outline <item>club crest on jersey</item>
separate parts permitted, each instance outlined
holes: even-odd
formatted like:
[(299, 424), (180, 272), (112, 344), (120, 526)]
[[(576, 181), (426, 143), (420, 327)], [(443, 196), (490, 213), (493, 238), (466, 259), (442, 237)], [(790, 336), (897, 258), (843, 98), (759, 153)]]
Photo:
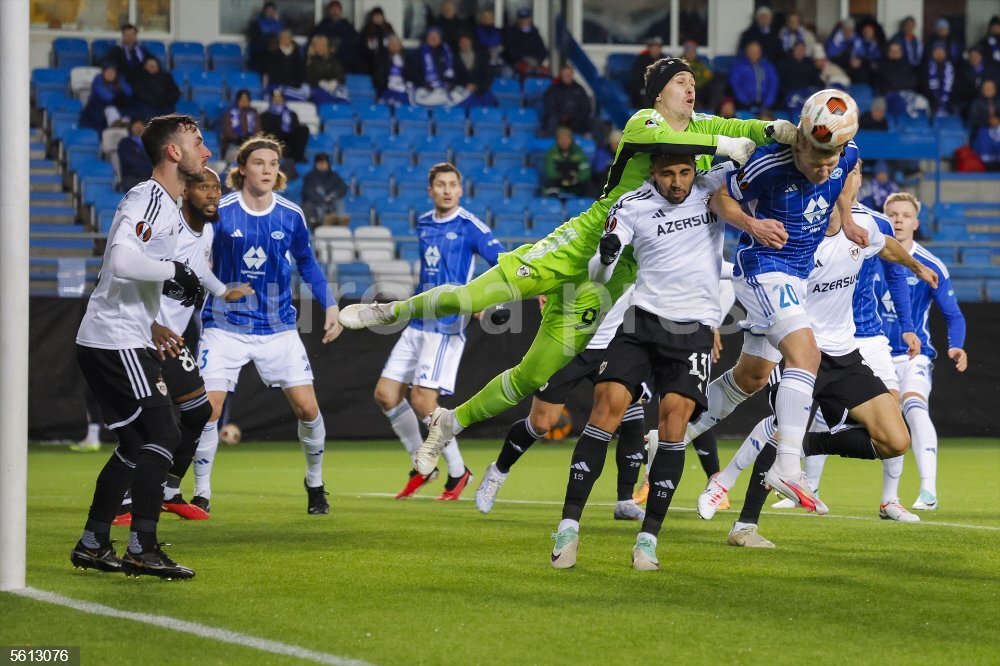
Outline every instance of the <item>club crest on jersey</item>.
[(516, 275), (519, 277), (525, 278), (529, 277), (531, 273), (531, 269), (526, 265), (522, 265), (517, 268)]
[(167, 396), (168, 392), (167, 386), (163, 379), (159, 378), (156, 384), (156, 386), (159, 391), (163, 396)]
[(830, 178), (835, 180), (840, 179), (843, 174), (843, 168), (837, 167), (831, 172)]
[(281, 230), (277, 230), (275, 231), (274, 231), (270, 234), (272, 239), (276, 240), (280, 240), (284, 239), (285, 235), (284, 232), (280, 231)]
[(150, 225), (146, 221), (141, 221), (136, 224), (135, 231), (137, 237), (143, 242), (149, 242), (152, 235), (152, 230)]
[(445, 235), (446, 239), (451, 240), (456, 240), (458, 237), (456, 233), (452, 232), (447, 232)]
[(858, 261), (861, 253), (860, 248), (856, 245), (852, 245), (850, 249), (850, 253), (853, 260)]
[(599, 374), (603, 374), (608, 364), (608, 362), (607, 361), (603, 361), (600, 366), (598, 375)]
[(606, 220), (605, 227), (605, 232), (610, 233), (614, 231), (617, 226), (617, 220), (616, 216), (612, 216)]

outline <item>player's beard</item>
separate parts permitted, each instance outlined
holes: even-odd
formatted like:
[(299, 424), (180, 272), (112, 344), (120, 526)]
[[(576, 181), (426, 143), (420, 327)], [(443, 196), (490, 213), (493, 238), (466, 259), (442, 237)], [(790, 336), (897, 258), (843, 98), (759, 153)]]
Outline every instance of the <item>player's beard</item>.
[(182, 150), (182, 157), (178, 164), (178, 170), (185, 180), (194, 183), (199, 183), (204, 180), (204, 176), (202, 172), (204, 166), (194, 153), (189, 153)]

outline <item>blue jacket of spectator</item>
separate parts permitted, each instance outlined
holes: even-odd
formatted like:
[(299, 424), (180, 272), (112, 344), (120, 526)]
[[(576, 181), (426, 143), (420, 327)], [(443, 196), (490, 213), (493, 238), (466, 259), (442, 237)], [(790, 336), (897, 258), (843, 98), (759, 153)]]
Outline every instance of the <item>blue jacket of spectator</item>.
[(855, 57), (872, 62), (878, 62), (882, 57), (882, 50), (877, 40), (873, 40), (869, 41), (862, 39), (856, 44), (856, 48), (853, 54)]
[(114, 83), (110, 84), (104, 81), (103, 72), (96, 75), (92, 83), (90, 95), (87, 103), (81, 112), (80, 125), (102, 131), (107, 127), (107, 121), (104, 112), (105, 108), (113, 105), (122, 108), (128, 105), (133, 93), (131, 86), (120, 74)]
[(904, 56), (911, 66), (915, 67), (919, 67), (922, 61), (923, 55), (923, 47), (919, 38), (915, 35), (908, 38), (903, 32), (899, 32), (890, 41), (898, 43), (902, 46), (904, 52)]
[(142, 145), (141, 138), (135, 134), (122, 138), (117, 147), (117, 153), (119, 158), (122, 187), (126, 191), (138, 183), (150, 178), (152, 173), (152, 164)]
[(741, 56), (734, 62), (729, 75), (729, 82), (739, 109), (752, 107), (773, 108), (778, 95), (779, 85), (779, 78), (773, 65), (762, 57), (755, 66), (746, 57)]
[(849, 57), (854, 54), (860, 55), (862, 48), (862, 38), (856, 33), (849, 38), (845, 36), (842, 29), (837, 29), (827, 39), (825, 45), (826, 54), (829, 59), (834, 60), (844, 56)]

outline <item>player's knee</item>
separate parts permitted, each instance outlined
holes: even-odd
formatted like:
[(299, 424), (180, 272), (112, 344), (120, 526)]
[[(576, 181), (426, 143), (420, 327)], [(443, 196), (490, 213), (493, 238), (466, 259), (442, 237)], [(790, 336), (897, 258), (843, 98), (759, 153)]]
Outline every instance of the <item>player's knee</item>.
[(293, 407), (293, 411), (296, 417), (300, 421), (311, 422), (320, 416), (318, 405), (314, 400), (306, 403), (296, 403)]
[(374, 399), (375, 401), (383, 411), (387, 411), (397, 406), (400, 402), (397, 395), (380, 385), (377, 385), (374, 392)]
[(527, 364), (523, 361), (511, 369), (509, 377), (511, 385), (520, 393), (527, 396), (537, 390), (547, 382), (553, 373), (548, 368), (542, 367), (538, 363)]
[(183, 426), (197, 432), (201, 431), (211, 418), (213, 413), (213, 409), (211, 405), (207, 400), (195, 406), (187, 408), (181, 408), (180, 421)]
[(550, 410), (532, 411), (529, 417), (529, 422), (534, 433), (548, 433), (557, 423), (562, 410)]
[(413, 393), (410, 397), (411, 406), (419, 418), (429, 416), (438, 406), (435, 396), (429, 396)]
[(878, 451), (880, 458), (884, 459), (895, 457), (902, 455), (909, 449), (911, 442), (909, 431), (901, 421), (899, 424), (885, 425), (879, 428), (879, 432), (871, 437)]
[(631, 401), (631, 395), (626, 387), (616, 382), (600, 382), (595, 388), (594, 404), (591, 413), (590, 422), (595, 425), (607, 428), (616, 427), (621, 421)]
[(821, 354), (818, 348), (814, 345), (799, 345), (786, 359), (786, 367), (793, 368), (799, 368), (815, 374), (817, 374), (821, 359)]
[(733, 379), (737, 386), (744, 392), (751, 395), (762, 389), (767, 385), (770, 371), (755, 365), (740, 363), (733, 369)]

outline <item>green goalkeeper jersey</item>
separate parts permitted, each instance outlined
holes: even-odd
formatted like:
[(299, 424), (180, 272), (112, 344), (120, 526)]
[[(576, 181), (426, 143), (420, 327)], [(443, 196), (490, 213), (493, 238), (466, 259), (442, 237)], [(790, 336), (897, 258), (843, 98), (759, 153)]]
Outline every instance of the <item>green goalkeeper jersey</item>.
[(627, 122), (602, 195), (589, 209), (566, 222), (532, 246), (526, 246), (501, 257), (500, 264), (508, 278), (517, 282), (523, 294), (528, 295), (545, 293), (565, 282), (577, 283), (587, 280), (588, 263), (596, 251), (609, 211), (622, 195), (636, 189), (650, 177), (650, 156), (658, 153), (695, 155), (698, 169), (708, 170), (716, 151), (717, 135), (750, 138), (759, 145), (772, 143), (765, 133), (767, 121), (727, 119), (695, 112), (685, 132), (673, 130), (659, 113), (652, 109), (643, 109), (636, 112)]

